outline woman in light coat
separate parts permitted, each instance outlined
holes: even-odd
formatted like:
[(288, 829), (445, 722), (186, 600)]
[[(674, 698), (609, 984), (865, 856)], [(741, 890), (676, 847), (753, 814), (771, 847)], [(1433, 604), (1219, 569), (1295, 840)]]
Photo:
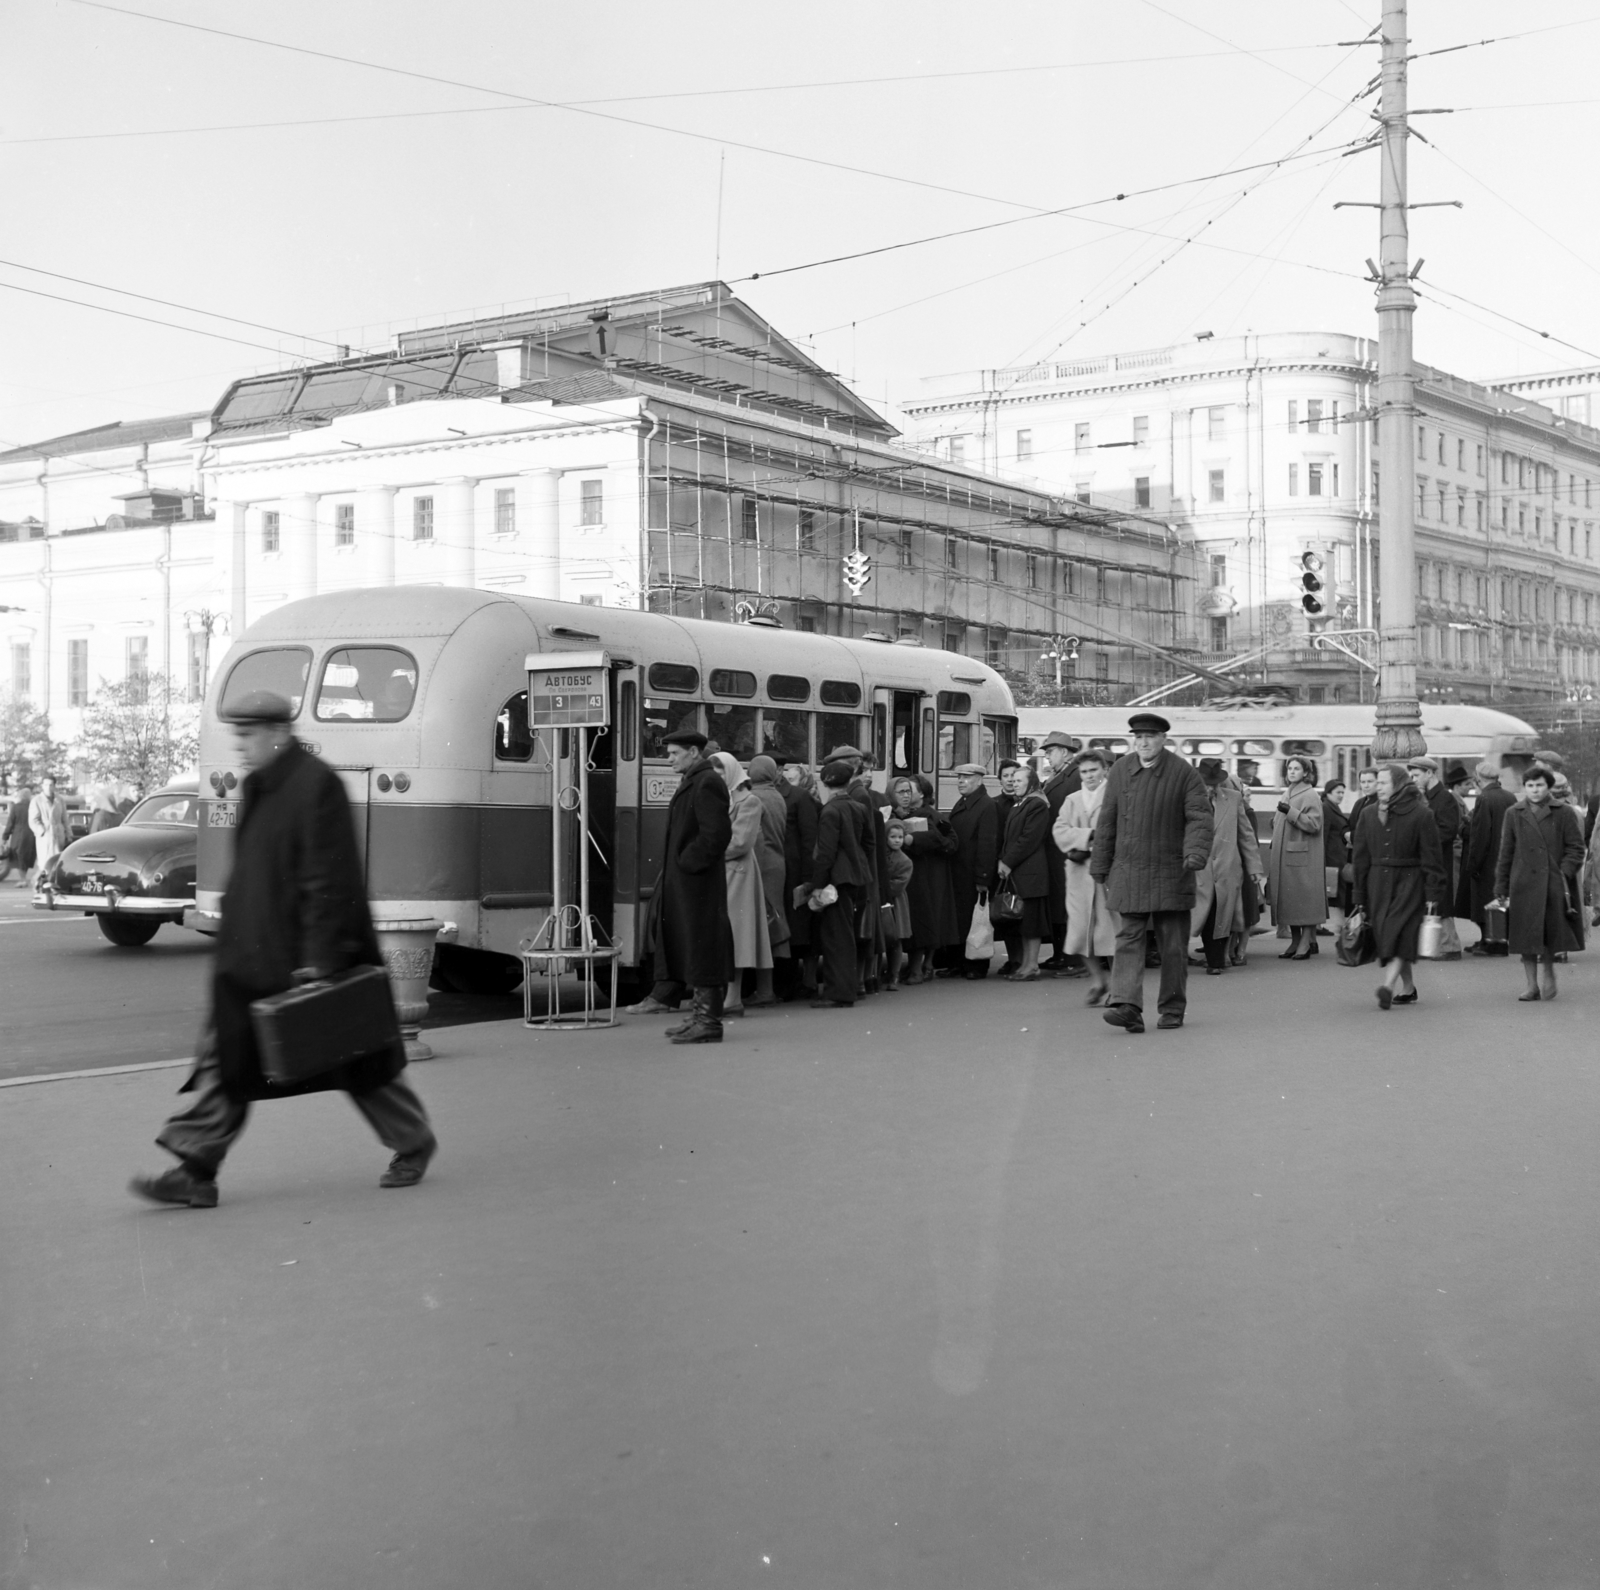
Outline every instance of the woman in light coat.
[(1065, 797), (1051, 831), (1052, 842), (1065, 859), (1066, 936), (1063, 954), (1084, 956), (1091, 978), (1086, 1001), (1091, 1006), (1103, 1004), (1109, 987), (1109, 970), (1120, 924), (1118, 914), (1109, 907), (1104, 884), (1096, 882), (1088, 872), (1095, 827), (1104, 797), (1108, 760), (1103, 752), (1092, 748), (1081, 755), (1077, 765), (1082, 787)]
[(1200, 936), (1209, 976), (1221, 975), (1226, 966), (1232, 935), (1246, 933), (1244, 881), (1247, 875), (1260, 882), (1264, 871), (1248, 799), (1241, 784), (1229, 777), (1220, 759), (1206, 758), (1197, 763), (1213, 808), (1212, 844), (1207, 865), (1196, 876), (1196, 902), (1191, 919), (1191, 931)]
[[(774, 959), (790, 959), (790, 932), (785, 904), (785, 846), (788, 812), (786, 801), (778, 786), (779, 774), (776, 762), (770, 756), (757, 755), (749, 765), (750, 789), (762, 806), (761, 831), (756, 853), (765, 898), (769, 936)], [(765, 1003), (759, 998), (752, 1003)]]
[(745, 969), (756, 970), (756, 1003), (774, 1003), (772, 980), (773, 958), (767, 920), (764, 890), (757, 855), (761, 834), (763, 808), (741, 764), (730, 753), (720, 752), (710, 759), (716, 763), (729, 790), (729, 810), (732, 832), (725, 856), (728, 911), (733, 936), (735, 977), (729, 985), (723, 1013), (743, 1015), (742, 974)]
[(1316, 784), (1316, 769), (1310, 759), (1291, 755), (1284, 762), (1285, 795), (1276, 807), (1267, 872), (1267, 887), (1275, 924), (1292, 928), (1291, 946), (1279, 958), (1305, 960), (1316, 951), (1315, 933), (1326, 914), (1322, 799)]

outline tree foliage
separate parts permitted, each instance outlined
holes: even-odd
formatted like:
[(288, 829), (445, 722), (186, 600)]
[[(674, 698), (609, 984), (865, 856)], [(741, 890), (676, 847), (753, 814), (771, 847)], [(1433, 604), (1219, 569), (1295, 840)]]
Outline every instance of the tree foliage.
[(92, 779), (122, 781), (132, 785), (141, 797), (196, 765), (199, 745), (199, 706), (185, 701), (164, 675), (155, 672), (143, 678), (114, 683), (104, 681), (84, 712), (82, 732), (74, 752)]
[(8, 691), (0, 694), (0, 779), (4, 780), (7, 788), (15, 788), (20, 781), (34, 786), (46, 772), (60, 772), (66, 749), (51, 738), (48, 713)]

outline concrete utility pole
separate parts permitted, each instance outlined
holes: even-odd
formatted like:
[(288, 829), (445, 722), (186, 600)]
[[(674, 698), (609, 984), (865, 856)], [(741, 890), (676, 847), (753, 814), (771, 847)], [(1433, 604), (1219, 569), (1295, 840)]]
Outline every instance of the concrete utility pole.
[(1413, 331), (1415, 297), (1409, 277), (1407, 202), (1407, 0), (1383, 0), (1380, 108), (1381, 141), (1379, 336), (1377, 377), (1380, 673), (1373, 753), (1379, 761), (1406, 760), (1425, 751), (1417, 689), (1416, 601), (1413, 520), (1415, 509)]

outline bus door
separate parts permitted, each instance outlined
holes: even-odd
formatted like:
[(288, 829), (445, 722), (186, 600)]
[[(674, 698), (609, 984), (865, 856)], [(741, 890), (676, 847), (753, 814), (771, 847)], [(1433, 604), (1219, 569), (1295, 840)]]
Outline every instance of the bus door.
[(892, 778), (922, 773), (931, 774), (933, 769), (933, 716), (931, 706), (927, 713), (926, 735), (924, 730), (921, 692), (878, 687), (873, 690), (872, 721), (872, 750), (879, 767), (871, 779), (874, 788), (885, 792)]
[[(626, 965), (637, 961), (641, 882), (640, 854), (641, 824), (640, 694), (638, 669), (632, 662), (617, 660), (612, 668), (613, 764), (614, 783), (612, 876), (613, 882), (613, 933)], [(591, 781), (591, 798), (596, 789)]]

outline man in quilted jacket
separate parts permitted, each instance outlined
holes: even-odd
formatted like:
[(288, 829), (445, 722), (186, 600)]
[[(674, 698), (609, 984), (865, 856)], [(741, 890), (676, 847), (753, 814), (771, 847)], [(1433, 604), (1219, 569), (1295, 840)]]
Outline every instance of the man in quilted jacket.
[(1147, 934), (1154, 933), (1161, 958), (1158, 1027), (1181, 1028), (1186, 1010), (1187, 954), (1191, 912), (1196, 898), (1195, 874), (1206, 866), (1212, 842), (1212, 811), (1204, 783), (1195, 767), (1164, 748), (1170, 724), (1156, 713), (1138, 713), (1129, 722), (1134, 750), (1120, 759), (1110, 773), (1095, 834), (1090, 873), (1107, 888), (1108, 903), (1121, 919), (1104, 1021), (1131, 1033), (1144, 1032), (1142, 988)]

